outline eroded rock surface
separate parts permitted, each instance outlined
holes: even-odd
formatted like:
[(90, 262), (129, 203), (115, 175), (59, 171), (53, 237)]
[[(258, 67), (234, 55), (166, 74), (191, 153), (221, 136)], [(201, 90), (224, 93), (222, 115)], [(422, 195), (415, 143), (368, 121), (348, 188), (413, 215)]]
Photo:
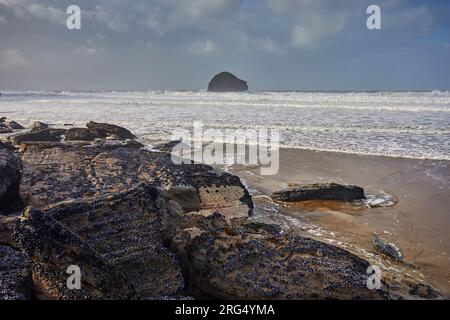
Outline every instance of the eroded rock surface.
[(12, 247), (0, 244), (0, 300), (25, 300), (34, 298), (34, 292), (31, 271), (31, 261), (24, 252), (12, 248)]
[(94, 134), (88, 129), (86, 128), (69, 128), (65, 133), (65, 140), (68, 141), (93, 141), (95, 138)]
[(11, 133), (13, 132), (11, 128), (6, 125), (5, 123), (1, 122), (0, 123), (0, 134), (6, 134)]
[(329, 200), (352, 201), (361, 199), (365, 199), (364, 191), (362, 187), (348, 185), (344, 185), (333, 183), (318, 183), (316, 184), (308, 184), (298, 185), (293, 188), (275, 192), (273, 194), (273, 198), (276, 200), (289, 202), (311, 200)]
[(112, 136), (117, 138), (118, 139), (133, 139), (136, 137), (127, 129), (116, 125), (104, 123), (99, 123), (91, 121), (92, 122), (90, 122), (86, 124), (87, 128), (97, 136), (100, 137), (105, 137)]
[[(63, 272), (67, 266), (65, 252), (73, 249), (50, 240), (57, 235), (46, 234), (47, 240), (37, 252), (32, 244), (39, 242), (48, 228), (34, 225), (44, 221), (47, 226), (55, 224), (78, 239), (77, 246), (89, 248), (107, 265), (121, 271), (132, 291), (127, 297), (142, 299), (159, 296), (176, 296), (184, 287), (184, 280), (177, 258), (165, 245), (176, 233), (176, 209), (182, 212), (195, 210), (205, 215), (220, 208), (229, 221), (248, 216), (253, 206), (250, 196), (237, 177), (227, 174), (220, 174), (208, 166), (198, 165), (188, 166), (172, 164), (170, 154), (144, 151), (139, 144), (109, 144), (27, 143), (20, 148), (24, 170), (21, 188), (22, 197), (27, 204), (41, 210), (37, 213), (30, 209), (23, 220), (19, 223), (14, 238), (33, 260), (33, 272), (37, 274), (36, 281), (43, 292), (50, 292), (50, 297), (76, 299), (94, 297), (95, 293), (87, 292), (73, 296), (64, 289), (58, 290), (67, 275)], [(76, 255), (70, 254), (70, 262), (91, 266), (91, 261), (77, 251)], [(60, 246), (61, 258), (51, 256), (52, 261), (42, 261), (45, 252)], [(42, 220), (41, 216), (50, 217), (50, 221)], [(95, 287), (103, 294), (108, 291)], [(38, 230), (29, 233), (30, 227)], [(223, 192), (220, 198), (217, 190)], [(50, 263), (53, 267), (47, 270)]]
[[(114, 126), (104, 131), (88, 125), (88, 130), (96, 135), (121, 136), (126, 140), (109, 141), (105, 140), (67, 142), (51, 141), (24, 141), (20, 146), (22, 177), (20, 183), (20, 193), (25, 204), (29, 206), (20, 218), (12, 215), (6, 227), (0, 219), (0, 245), (5, 245), (8, 258), (22, 254), (27, 264), (16, 264), (9, 258), (5, 270), (31, 270), (34, 286), (32, 293), (36, 298), (67, 299), (180, 299), (184, 297), (240, 299), (380, 299), (416, 296), (428, 298), (440, 296), (431, 288), (418, 283), (413, 286), (398, 286), (394, 295), (390, 281), (383, 282), (382, 290), (369, 290), (366, 283), (368, 262), (347, 251), (316, 240), (282, 233), (279, 226), (247, 220), (253, 210), (252, 199), (238, 177), (217, 171), (209, 166), (198, 164), (173, 164), (169, 150), (154, 152), (142, 149), (142, 145)], [(69, 275), (65, 272), (70, 265), (78, 265), (82, 272), (82, 290), (69, 290), (65, 284)], [(7, 292), (13, 297), (21, 297), (9, 289), (9, 283), (22, 283), (19, 278), (0, 283), (0, 293)], [(15, 151), (0, 147), (7, 155), (12, 156)], [(11, 221), (16, 225), (11, 237)]]
[(13, 136), (9, 137), (9, 139), (13, 144), (18, 145), (28, 142), (47, 142), (51, 141), (54, 142), (58, 142), (61, 140), (61, 136), (65, 133), (65, 129), (45, 129), (39, 130), (35, 129), (28, 132), (20, 133)]
[(25, 129), (22, 125), (15, 121), (11, 121), (8, 123), (8, 127), (9, 127), (14, 130), (20, 130)]
[(177, 201), (185, 211), (203, 211), (207, 212), (219, 210), (230, 220), (245, 217), (251, 212), (253, 205), (250, 195), (237, 177), (226, 173), (222, 174), (205, 165), (176, 165), (172, 163), (170, 154), (166, 153), (150, 152), (140, 149), (140, 145), (111, 145), (105, 144), (97, 145), (39, 144), (30, 144), (22, 149), (23, 175), (21, 186), (21, 192), (22, 198), (29, 206), (44, 207), (50, 204), (70, 199), (90, 199), (127, 190), (141, 183), (145, 183), (161, 188), (163, 197)]
[(21, 176), (21, 165), (19, 160), (12, 150), (6, 147), (2, 144), (0, 144), (0, 215), (6, 211), (14, 210), (21, 207), (21, 201), (19, 197), (19, 188)]
[(31, 130), (36, 131), (45, 130), (43, 129), (48, 129), (49, 127), (50, 126), (46, 123), (39, 121), (35, 122), (31, 125)]
[(186, 228), (171, 240), (172, 247), (179, 257), (191, 282), (191, 287), (198, 290), (197, 294), (208, 298), (227, 299), (381, 299), (389, 298), (382, 290), (369, 290), (366, 285), (366, 270), (369, 265), (366, 261), (344, 250), (308, 238), (271, 233), (243, 227), (229, 227), (221, 216), (210, 215), (200, 224)]
[[(40, 298), (61, 299), (122, 299), (132, 297), (134, 293), (125, 276), (116, 268), (108, 263), (82, 239), (49, 215), (38, 210), (28, 208), (13, 232), (13, 240), (29, 255), (33, 262), (32, 267), (36, 289)], [(70, 265), (76, 265), (81, 268), (82, 276), (81, 290), (70, 290), (66, 283), (68, 278), (67, 269)]]

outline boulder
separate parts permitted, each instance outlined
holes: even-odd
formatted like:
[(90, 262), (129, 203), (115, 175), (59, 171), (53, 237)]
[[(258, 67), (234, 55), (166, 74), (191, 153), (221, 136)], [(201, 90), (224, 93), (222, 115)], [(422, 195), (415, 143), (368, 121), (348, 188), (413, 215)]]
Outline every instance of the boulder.
[(368, 262), (342, 249), (314, 240), (298, 236), (276, 234), (272, 232), (256, 231), (252, 229), (238, 226), (230, 227), (220, 215), (210, 215), (203, 224), (197, 223), (193, 226), (187, 225), (185, 229), (172, 238), (171, 247), (179, 258), (188, 282), (188, 286), (198, 297), (217, 299), (240, 299), (244, 300), (277, 299), (384, 299), (389, 297), (381, 290), (369, 290), (366, 285)]
[(0, 134), (3, 134), (12, 133), (12, 129), (8, 127), (5, 123), (0, 122)]
[(15, 121), (11, 121), (8, 123), (8, 127), (14, 130), (18, 130), (25, 129), (24, 127)]
[(348, 185), (344, 185), (333, 183), (319, 183), (315, 184), (300, 184), (293, 188), (280, 191), (274, 192), (272, 197), (276, 200), (290, 202), (310, 200), (329, 200), (352, 201), (361, 199), (365, 199), (364, 191), (362, 187)]
[(25, 253), (8, 246), (0, 245), (0, 300), (26, 300), (34, 298), (34, 292), (31, 269), (31, 261)]
[(18, 219), (18, 215), (16, 214), (12, 214), (14, 215), (5, 215), (7, 216), (0, 215), (0, 245), (2, 245), (15, 246), (11, 238), (11, 236), (12, 230), (14, 226)]
[(0, 144), (0, 215), (5, 212), (18, 209), (20, 208), (22, 203), (19, 194), (19, 189), (21, 177), (21, 165), (20, 161), (16, 156), (13, 151), (7, 148), (3, 147), (3, 144)]
[(244, 224), (246, 227), (251, 228), (255, 230), (262, 230), (273, 233), (277, 234), (281, 233), (282, 229), (282, 226), (273, 222), (264, 220), (264, 219), (259, 218), (261, 219), (250, 219), (245, 223)]
[(393, 244), (388, 243), (382, 239), (376, 236), (373, 240), (373, 244), (378, 251), (387, 256), (394, 259), (394, 260), (401, 261), (403, 260), (403, 256), (399, 249)]
[(95, 138), (93, 134), (89, 129), (85, 128), (69, 128), (65, 133), (65, 140), (68, 141), (93, 141)]
[(247, 82), (238, 78), (230, 72), (221, 72), (213, 77), (208, 86), (208, 91), (213, 92), (232, 92), (247, 91), (248, 87)]
[(29, 144), (23, 150), (21, 156), (23, 164), (23, 174), (21, 182), (21, 195), (27, 205), (43, 208), (48, 205), (67, 200), (88, 199), (114, 194), (134, 187), (142, 183), (154, 186), (161, 189), (163, 198), (167, 201), (171, 200), (175, 201), (186, 211), (199, 211), (207, 213), (219, 210), (226, 216), (228, 220), (241, 219), (248, 217), (254, 207), (250, 196), (238, 177), (225, 173), (218, 172), (209, 166), (197, 164), (193, 165), (177, 165), (173, 163), (170, 154), (141, 150), (139, 145), (111, 145), (106, 142), (99, 142), (98, 144), (85, 147), (81, 145), (61, 144)]
[(136, 137), (129, 130), (119, 126), (111, 124), (103, 123), (97, 123), (92, 121), (86, 124), (89, 130), (97, 137), (102, 138), (110, 136), (114, 136), (118, 138), (119, 139), (133, 139)]
[(38, 122), (34, 122), (31, 126), (31, 130), (39, 130), (37, 131), (47, 129), (49, 128), (49, 125), (43, 122), (37, 121)]
[(47, 129), (39, 130), (35, 129), (28, 132), (20, 133), (13, 136), (9, 137), (9, 139), (13, 144), (18, 145), (27, 142), (58, 142), (61, 140), (61, 136), (67, 131), (63, 129)]
[(6, 121), (7, 117), (0, 117), (0, 123), (4, 123)]
[[(124, 299), (133, 296), (133, 291), (128, 284), (126, 277), (116, 268), (108, 263), (82, 239), (49, 215), (28, 207), (16, 226), (12, 236), (14, 240), (32, 259), (32, 267), (35, 284), (40, 295), (38, 298), (53, 299), (68, 299), (72, 300), (85, 299)], [(71, 290), (66, 285), (68, 277), (67, 268), (72, 265), (80, 267), (82, 273), (80, 290)]]

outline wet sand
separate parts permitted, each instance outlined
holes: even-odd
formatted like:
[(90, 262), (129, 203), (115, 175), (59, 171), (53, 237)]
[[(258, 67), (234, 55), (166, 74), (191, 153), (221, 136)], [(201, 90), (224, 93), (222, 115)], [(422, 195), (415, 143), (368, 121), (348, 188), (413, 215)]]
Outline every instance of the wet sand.
[[(404, 269), (407, 274), (413, 274), (426, 280), (445, 293), (450, 294), (450, 161), (426, 160), (357, 155), (296, 149), (280, 149), (280, 168), (278, 174), (271, 176), (260, 176), (259, 166), (235, 165), (229, 170), (238, 175), (248, 184), (260, 213), (280, 217), (290, 217), (318, 227), (320, 231), (312, 234), (348, 248), (365, 253), (367, 257), (373, 260), (383, 261), (384, 266)], [(392, 195), (397, 199), (397, 204), (389, 207), (371, 208), (331, 201), (310, 201), (287, 205), (272, 203), (268, 197), (274, 191), (285, 188), (291, 183), (313, 183), (316, 182), (333, 182), (359, 185), (365, 189), (366, 194), (381, 195), (387, 194)], [(406, 264), (395, 262), (379, 254), (373, 246), (372, 241), (375, 234), (399, 247), (404, 256)], [(295, 230), (296, 226), (291, 225), (291, 229)]]

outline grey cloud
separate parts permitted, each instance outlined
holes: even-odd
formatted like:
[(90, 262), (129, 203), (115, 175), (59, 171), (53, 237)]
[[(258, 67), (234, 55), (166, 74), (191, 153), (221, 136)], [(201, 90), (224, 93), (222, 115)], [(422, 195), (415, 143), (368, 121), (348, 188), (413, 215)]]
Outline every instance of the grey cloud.
[[(0, 48), (5, 66), (0, 74), (0, 87), (25, 87), (79, 89), (125, 89), (130, 88), (145, 89), (204, 88), (206, 80), (215, 72), (228, 69), (249, 80), (252, 88), (336, 89), (389, 86), (399, 88), (406, 83), (421, 86), (421, 77), (411, 79), (413, 75), (428, 75), (427, 88), (442, 83), (450, 85), (448, 57), (450, 37), (444, 30), (450, 30), (450, 3), (439, 2), (439, 10), (434, 7), (436, 0), (421, 3), (417, 0), (376, 0), (382, 10), (382, 30), (375, 32), (366, 29), (366, 6), (375, 2), (368, 0), (173, 0), (76, 0), (82, 11), (82, 30), (69, 31), (65, 26), (67, 6), (75, 3), (71, 0), (0, 0)], [(398, 72), (392, 76), (393, 65)], [(18, 50), (19, 55), (6, 50)], [(362, 74), (372, 74), (366, 80)]]
[(8, 49), (4, 50), (0, 50), (0, 67), (5, 68), (21, 66), (26, 64), (26, 60), (23, 54), (20, 50), (16, 49)]

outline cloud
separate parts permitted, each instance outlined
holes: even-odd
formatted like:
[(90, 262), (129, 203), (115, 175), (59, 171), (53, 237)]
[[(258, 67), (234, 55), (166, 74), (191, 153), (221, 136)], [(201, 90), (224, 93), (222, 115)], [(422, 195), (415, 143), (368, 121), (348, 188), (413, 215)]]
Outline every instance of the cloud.
[(75, 53), (78, 55), (82, 55), (93, 56), (98, 54), (100, 50), (97, 47), (92, 40), (87, 40), (85, 45), (82, 46), (75, 49)]
[(117, 33), (122, 33), (129, 29), (128, 24), (124, 20), (121, 14), (120, 15), (120, 10), (113, 10), (112, 7), (104, 6), (100, 5), (96, 5), (93, 10), (82, 10), (82, 18), (92, 21), (96, 23), (100, 26)]
[(336, 6), (334, 1), (332, 2), (320, 0), (269, 0), (269, 7), (273, 10), (274, 14), (286, 17), (292, 26), (290, 31), (291, 39), (291, 44), (295, 47), (303, 48), (307, 47), (316, 46), (328, 38), (343, 31), (350, 20), (350, 16), (351, 8), (353, 1), (340, 2), (341, 6)]
[(66, 15), (64, 11), (60, 8), (56, 8), (52, 6), (47, 6), (39, 4), (35, 4), (28, 0), (0, 0), (0, 5), (4, 6), (10, 10), (16, 18), (24, 19), (28, 20), (32, 18), (42, 19), (53, 23), (62, 25), (65, 24), (66, 19)]
[(233, 4), (238, 2), (234, 0), (217, 0), (213, 1), (209, 0), (180, 0), (182, 1), (177, 1), (179, 10), (180, 10), (179, 15), (187, 17), (191, 21), (197, 21), (205, 17), (221, 12)]
[(187, 50), (191, 53), (197, 54), (208, 55), (214, 53), (217, 49), (217, 45), (215, 42), (208, 40), (204, 41), (202, 41), (193, 43)]
[(132, 14), (141, 25), (159, 35), (163, 35), (186, 27), (195, 26), (208, 20), (214, 19), (220, 16), (227, 10), (235, 6), (239, 5), (239, 1), (235, 0), (156, 0), (149, 2), (145, 2), (141, 1), (132, 8)]
[(331, 36), (340, 32), (344, 29), (346, 20), (344, 16), (326, 16), (316, 15), (312, 14), (300, 24), (295, 25), (292, 30), (291, 34), (292, 44), (296, 47), (301, 48), (319, 44), (323, 40)]
[(4, 50), (0, 50), (0, 67), (5, 68), (21, 66), (26, 64), (26, 60), (23, 54), (20, 50), (16, 49), (8, 49)]
[(248, 34), (244, 32), (237, 33), (237, 40), (238, 44), (237, 49), (240, 51), (248, 53), (261, 52), (269, 54), (277, 55), (281, 55), (285, 53), (285, 49), (280, 42), (275, 40), (270, 37), (252, 37), (248, 35)]
[(396, 14), (386, 14), (384, 19), (382, 18), (385, 22), (386, 27), (392, 29), (407, 29), (411, 31), (413, 30), (419, 33), (423, 34), (431, 31), (432, 26), (433, 22), (433, 16), (431, 12), (428, 7), (424, 6), (408, 8)]

